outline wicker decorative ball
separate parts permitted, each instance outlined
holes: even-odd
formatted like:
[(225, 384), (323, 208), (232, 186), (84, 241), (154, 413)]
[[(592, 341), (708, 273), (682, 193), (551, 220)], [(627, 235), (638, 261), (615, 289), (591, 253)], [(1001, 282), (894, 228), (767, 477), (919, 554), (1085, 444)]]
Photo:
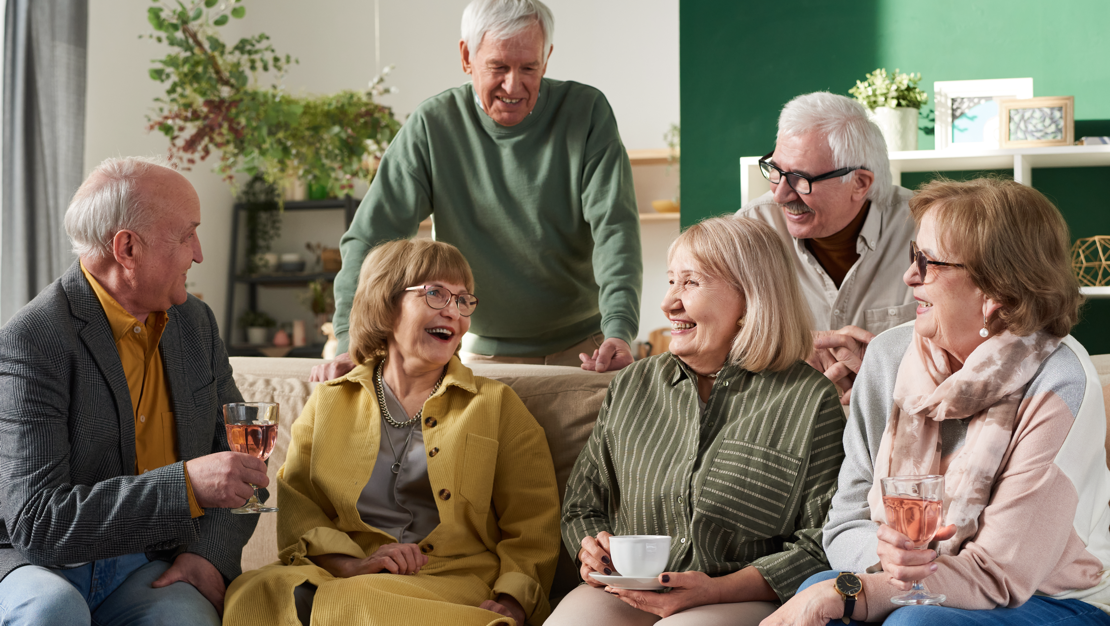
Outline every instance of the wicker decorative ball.
[(1081, 286), (1098, 287), (1110, 286), (1110, 236), (1096, 236), (1087, 238), (1078, 239), (1073, 245), (1071, 251), (1071, 263)]

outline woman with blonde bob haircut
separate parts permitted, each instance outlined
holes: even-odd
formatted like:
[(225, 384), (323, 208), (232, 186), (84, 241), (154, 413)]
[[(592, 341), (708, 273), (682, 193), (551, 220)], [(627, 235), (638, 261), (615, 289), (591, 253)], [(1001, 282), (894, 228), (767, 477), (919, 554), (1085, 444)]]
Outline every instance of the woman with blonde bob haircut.
[(417, 623), (483, 626), (540, 623), (550, 611), (547, 602), (559, 548), (557, 485), (544, 431), (509, 386), (474, 375), (457, 357), (459, 342), (478, 303), (470, 267), (457, 248), (439, 241), (391, 241), (372, 249), (363, 264), (352, 307), (350, 352), (357, 366), (344, 376), (318, 385), (293, 427), (287, 460), (277, 477), (280, 506), (276, 528), (281, 562), (240, 576), (228, 590), (224, 624), (368, 624)]
[[(583, 583), (560, 603), (548, 626), (599, 624), (756, 624), (789, 598), (804, 578), (828, 567), (821, 546), (821, 529), (843, 457), (841, 442), (845, 420), (834, 384), (804, 361), (812, 349), (811, 324), (785, 245), (770, 226), (747, 218), (723, 217), (706, 220), (686, 230), (667, 253), (670, 288), (661, 304), (671, 323), (670, 352), (636, 362), (614, 377), (592, 434), (568, 480), (563, 512), (563, 542), (578, 562)], [(651, 583), (623, 578), (611, 558), (609, 537), (621, 535), (670, 535), (671, 541), (667, 569)], [(668, 594), (643, 590), (649, 587), (669, 588)]]

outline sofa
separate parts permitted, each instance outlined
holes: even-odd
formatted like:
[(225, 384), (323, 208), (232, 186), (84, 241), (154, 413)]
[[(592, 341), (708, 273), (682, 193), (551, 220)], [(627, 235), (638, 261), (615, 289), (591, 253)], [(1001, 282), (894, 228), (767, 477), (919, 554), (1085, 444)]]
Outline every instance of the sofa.
[[(512, 387), (545, 430), (553, 458), (561, 499), (570, 470), (590, 434), (613, 373), (597, 374), (570, 367), (531, 365), (476, 364), (469, 365), (477, 375), (501, 381)], [(272, 401), (280, 404), (280, 428), (274, 451), (270, 457), (268, 473), (273, 486), (277, 470), (284, 462), (290, 439), (291, 424), (298, 417), (314, 386), (308, 379), (312, 366), (324, 362), (319, 359), (270, 359), (262, 357), (232, 357), (231, 361), (237, 385), (246, 401)], [(246, 571), (277, 561), (276, 514), (263, 514), (253, 535), (243, 551), (242, 568)], [(561, 551), (551, 596), (559, 599), (578, 584), (578, 572), (566, 551)], [(1098, 371), (1104, 397), (1107, 402), (1107, 419), (1110, 424), (1110, 354), (1091, 357)], [(280, 505), (272, 489), (269, 504)], [(1106, 444), (1110, 450), (1110, 427)]]

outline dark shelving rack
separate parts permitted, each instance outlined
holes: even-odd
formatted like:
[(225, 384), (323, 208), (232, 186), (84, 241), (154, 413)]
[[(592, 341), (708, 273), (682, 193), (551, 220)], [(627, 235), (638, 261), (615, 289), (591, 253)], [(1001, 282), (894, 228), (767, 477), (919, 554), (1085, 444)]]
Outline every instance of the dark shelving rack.
[[(237, 272), (240, 221), (241, 213), (246, 206), (237, 202), (233, 207), (231, 229), (231, 244), (224, 331), (224, 342), (230, 356), (258, 356), (262, 354), (255, 345), (233, 344), (236, 285), (244, 284), (248, 285), (248, 309), (257, 310), (258, 286), (288, 286), (303, 285), (316, 280), (334, 281), (336, 272), (314, 272), (310, 273), (249, 275)], [(284, 211), (344, 210), (345, 229), (349, 228), (361, 200), (349, 196), (342, 198), (320, 200), (288, 201), (284, 203)], [(311, 357), (320, 355), (323, 345), (310, 345), (292, 349), (286, 356), (293, 357)]]

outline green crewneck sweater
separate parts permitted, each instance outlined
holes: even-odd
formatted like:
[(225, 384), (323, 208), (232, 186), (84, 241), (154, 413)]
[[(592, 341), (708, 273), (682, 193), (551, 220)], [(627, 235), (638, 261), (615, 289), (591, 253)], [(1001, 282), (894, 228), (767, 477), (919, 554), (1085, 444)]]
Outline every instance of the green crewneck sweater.
[(544, 79), (534, 111), (515, 127), (499, 126), (484, 113), (469, 83), (426, 100), (412, 113), (383, 157), (378, 173), (340, 244), (344, 264), (335, 282), (336, 311), (334, 320), (341, 353), (347, 350), (349, 314), (363, 258), (372, 247), (385, 241), (415, 236), (421, 221), (431, 215), (435, 239), (457, 245), (472, 267), (479, 302), (464, 349), (475, 353), (508, 356), (542, 356), (561, 351), (599, 331), (630, 343), (638, 331), (642, 268), (640, 233), (630, 164), (611, 108), (601, 91), (579, 83)]

